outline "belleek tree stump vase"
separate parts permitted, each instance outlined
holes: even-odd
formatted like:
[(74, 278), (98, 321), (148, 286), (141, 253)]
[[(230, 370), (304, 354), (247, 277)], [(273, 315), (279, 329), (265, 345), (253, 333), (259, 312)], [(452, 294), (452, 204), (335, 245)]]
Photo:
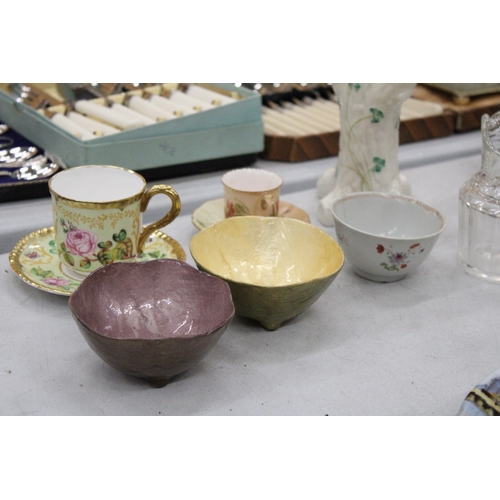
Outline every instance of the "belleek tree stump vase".
[(334, 226), (331, 208), (335, 200), (351, 192), (373, 191), (409, 195), (411, 191), (408, 181), (399, 172), (398, 150), (399, 144), (399, 125), (401, 108), (404, 101), (410, 97), (416, 84), (412, 83), (334, 83), (333, 88), (339, 102), (341, 125), (338, 162), (336, 167), (324, 171), (318, 180), (317, 187), (319, 198), (318, 218), (324, 226)]

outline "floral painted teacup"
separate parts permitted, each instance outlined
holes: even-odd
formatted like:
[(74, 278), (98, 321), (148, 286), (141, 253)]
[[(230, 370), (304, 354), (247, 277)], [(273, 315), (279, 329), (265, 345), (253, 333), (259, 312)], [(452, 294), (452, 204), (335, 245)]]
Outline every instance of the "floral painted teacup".
[[(176, 191), (168, 185), (156, 185), (146, 190), (146, 180), (136, 172), (119, 167), (100, 165), (89, 165), (63, 170), (49, 180), (49, 189), (51, 193), (54, 219), (55, 241), (58, 253), (65, 270), (80, 277), (84, 277), (103, 265), (119, 261), (130, 261), (142, 252), (143, 245), (153, 232), (167, 225), (175, 219), (180, 212), (180, 200)], [(169, 212), (159, 221), (142, 228), (142, 214), (146, 209), (151, 198), (157, 194), (165, 194), (170, 198), (172, 206)]]
[(242, 169), (231, 170), (222, 176), (222, 181), (224, 188), (224, 195), (225, 217), (228, 218), (236, 216), (254, 215), (255, 216), (277, 216), (279, 211), (279, 199), (280, 191), (283, 181), (281, 177), (272, 172), (256, 168), (240, 168)]

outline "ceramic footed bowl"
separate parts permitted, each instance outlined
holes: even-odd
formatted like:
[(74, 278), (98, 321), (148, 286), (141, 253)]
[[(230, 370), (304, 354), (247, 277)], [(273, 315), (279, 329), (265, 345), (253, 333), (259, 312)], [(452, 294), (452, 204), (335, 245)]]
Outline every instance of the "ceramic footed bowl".
[(244, 216), (224, 219), (203, 230), (192, 238), (190, 244), (191, 254), (199, 269), (226, 281), (230, 287), (237, 314), (257, 320), (266, 330), (276, 330), (283, 322), (300, 314), (313, 304), (330, 285), (343, 267), (344, 259), (342, 250), (333, 238), (313, 225), (298, 220), (275, 217)]
[(352, 266), (357, 274), (372, 281), (389, 282), (400, 280), (417, 269), (429, 255), (445, 226), (444, 218), (437, 210), (411, 197), (373, 192), (364, 192), (351, 194), (339, 199), (333, 204), (332, 211), (337, 239), (345, 254), (346, 259)]
[(226, 329), (235, 312), (229, 287), (224, 281), (201, 272), (184, 262), (171, 259), (162, 259), (154, 261), (131, 263), (117, 263), (104, 266), (90, 274), (70, 297), (69, 304), (75, 320), (89, 346), (108, 364), (123, 373), (147, 380), (152, 387), (161, 387), (167, 384), (173, 376), (180, 374), (197, 364), (212, 349)]

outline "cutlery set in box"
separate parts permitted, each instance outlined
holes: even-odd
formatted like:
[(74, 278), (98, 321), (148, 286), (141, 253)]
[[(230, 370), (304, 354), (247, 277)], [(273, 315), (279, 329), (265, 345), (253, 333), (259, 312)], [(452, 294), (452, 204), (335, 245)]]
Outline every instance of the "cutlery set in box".
[(0, 84), (0, 119), (37, 145), (58, 155), (68, 167), (89, 164), (102, 164), (117, 165), (135, 170), (156, 170), (158, 176), (169, 177), (251, 164), (264, 147), (264, 141), (260, 95), (248, 89), (230, 84), (147, 84), (136, 87), (125, 84), (16, 84)]

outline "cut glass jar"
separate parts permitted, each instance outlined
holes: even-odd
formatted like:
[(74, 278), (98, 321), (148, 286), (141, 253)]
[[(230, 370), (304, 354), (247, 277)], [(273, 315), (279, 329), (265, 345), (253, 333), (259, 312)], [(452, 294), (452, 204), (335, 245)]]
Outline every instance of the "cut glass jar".
[(500, 111), (491, 116), (484, 114), (481, 122), (482, 140), (482, 158), (480, 171), (461, 187), (459, 194), (459, 261), (469, 274), (490, 281), (500, 283)]

